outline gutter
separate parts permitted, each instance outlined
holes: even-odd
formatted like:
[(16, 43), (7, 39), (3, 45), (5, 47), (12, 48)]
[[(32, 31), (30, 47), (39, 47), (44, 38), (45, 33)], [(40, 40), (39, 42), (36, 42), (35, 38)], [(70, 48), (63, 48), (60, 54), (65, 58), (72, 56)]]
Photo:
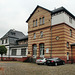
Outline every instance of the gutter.
[(51, 30), (50, 28), (51, 34), (51, 49), (50, 56), (52, 59), (52, 13), (51, 15), (51, 28), (50, 26)]

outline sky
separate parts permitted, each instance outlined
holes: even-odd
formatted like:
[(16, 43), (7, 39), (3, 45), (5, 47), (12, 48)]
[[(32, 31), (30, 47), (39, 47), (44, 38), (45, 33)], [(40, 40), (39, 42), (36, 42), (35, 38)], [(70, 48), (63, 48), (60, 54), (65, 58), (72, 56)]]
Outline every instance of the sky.
[(64, 7), (69, 11), (75, 16), (75, 0), (0, 0), (0, 38), (11, 29), (15, 29), (15, 30), (23, 32), (25, 35), (28, 35), (28, 23), (27, 25), (26, 21), (29, 17), (32, 12), (33, 12), (37, 5), (41, 6), (47, 9), (52, 10), (55, 8), (58, 8), (62, 6)]

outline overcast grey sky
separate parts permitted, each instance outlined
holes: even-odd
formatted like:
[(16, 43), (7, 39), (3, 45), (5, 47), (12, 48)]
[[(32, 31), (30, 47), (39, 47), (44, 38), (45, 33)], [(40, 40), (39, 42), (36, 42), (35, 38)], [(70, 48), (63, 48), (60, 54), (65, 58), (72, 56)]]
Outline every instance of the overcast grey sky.
[(27, 35), (28, 29), (28, 27), (26, 21), (27, 20), (29, 16), (33, 11), (36, 7), (38, 5), (39, 5), (50, 10), (54, 10), (52, 9), (60, 7), (62, 6), (66, 8), (68, 10), (74, 15), (75, 15), (75, 0), (0, 0), (0, 37), (2, 37), (5, 33), (11, 29), (14, 29), (22, 32)]

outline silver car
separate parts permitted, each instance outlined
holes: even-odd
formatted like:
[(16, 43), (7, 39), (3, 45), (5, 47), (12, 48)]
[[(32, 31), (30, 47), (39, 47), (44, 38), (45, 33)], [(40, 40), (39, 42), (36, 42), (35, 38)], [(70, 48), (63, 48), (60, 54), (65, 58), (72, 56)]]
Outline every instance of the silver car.
[(41, 58), (36, 60), (36, 64), (40, 65), (38, 64), (44, 64), (45, 66), (46, 62), (46, 58)]

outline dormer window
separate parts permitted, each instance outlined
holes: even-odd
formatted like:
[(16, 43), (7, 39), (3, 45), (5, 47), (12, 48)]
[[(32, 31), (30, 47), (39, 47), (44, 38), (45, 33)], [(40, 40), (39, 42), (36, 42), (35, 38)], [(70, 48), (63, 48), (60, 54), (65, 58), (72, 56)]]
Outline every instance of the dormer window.
[(11, 32), (11, 35), (15, 35), (15, 32)]

